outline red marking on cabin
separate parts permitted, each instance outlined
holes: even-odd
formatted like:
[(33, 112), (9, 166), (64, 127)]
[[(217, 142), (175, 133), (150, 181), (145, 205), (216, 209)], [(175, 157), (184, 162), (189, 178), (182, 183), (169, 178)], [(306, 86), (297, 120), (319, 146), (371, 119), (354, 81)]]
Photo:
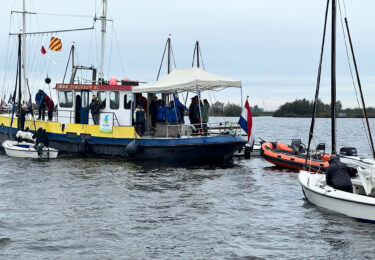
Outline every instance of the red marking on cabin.
[(110, 90), (117, 91), (123, 90), (125, 91), (129, 91), (136, 86), (120, 85), (99, 85), (81, 84), (56, 84), (55, 90), (89, 90), (102, 91), (100, 90), (107, 91), (112, 91)]

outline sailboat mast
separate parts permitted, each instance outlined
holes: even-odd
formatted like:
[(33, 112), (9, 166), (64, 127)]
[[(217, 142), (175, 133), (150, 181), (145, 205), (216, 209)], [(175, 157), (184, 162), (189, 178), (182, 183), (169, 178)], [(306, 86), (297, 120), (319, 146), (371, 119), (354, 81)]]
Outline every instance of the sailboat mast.
[(170, 74), (171, 70), (171, 40), (169, 37), (167, 41), (168, 47), (168, 53), (167, 57), (168, 61), (168, 74)]
[(196, 44), (196, 51), (197, 63), (197, 67), (200, 68), (200, 64), (199, 55), (200, 51), (199, 48), (199, 41), (197, 41)]
[(21, 72), (22, 64), (21, 47), (22, 45), (21, 34), (19, 34), (19, 38), (18, 55), (18, 82), (19, 86), (18, 101), (18, 108), (19, 113), (21, 112), (22, 104), (22, 90), (21, 92), (22, 84), (21, 82), (22, 78), (22, 70)]
[(104, 76), (103, 72), (104, 64), (105, 44), (106, 27), (107, 13), (107, 0), (102, 0), (103, 6), (103, 11), (101, 19), (101, 47), (100, 64), (99, 77), (102, 81), (104, 80)]
[[(22, 21), (22, 62), (22, 68), (23, 78), (24, 82), (23, 83), (25, 87), (26, 87), (27, 82), (26, 73), (26, 34), (27, 30), (26, 25), (26, 13), (27, 13), (26, 9), (26, 5), (25, 0), (23, 0), (23, 4)], [(26, 97), (26, 88), (23, 89), (23, 96)], [(21, 74), (21, 71), (20, 72)]]
[(336, 0), (332, 0), (332, 20), (331, 53), (331, 128), (332, 154), (336, 154)]

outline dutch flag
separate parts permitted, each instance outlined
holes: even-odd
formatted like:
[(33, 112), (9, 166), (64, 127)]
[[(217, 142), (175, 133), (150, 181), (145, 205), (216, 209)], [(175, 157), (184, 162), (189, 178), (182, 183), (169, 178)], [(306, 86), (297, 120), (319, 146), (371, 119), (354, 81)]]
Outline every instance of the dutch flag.
[(243, 130), (247, 133), (248, 137), (248, 141), (250, 144), (250, 139), (254, 140), (252, 133), (252, 116), (251, 111), (248, 100), (247, 99), (244, 108), (242, 109), (242, 113), (240, 118), (239, 120), (239, 124)]

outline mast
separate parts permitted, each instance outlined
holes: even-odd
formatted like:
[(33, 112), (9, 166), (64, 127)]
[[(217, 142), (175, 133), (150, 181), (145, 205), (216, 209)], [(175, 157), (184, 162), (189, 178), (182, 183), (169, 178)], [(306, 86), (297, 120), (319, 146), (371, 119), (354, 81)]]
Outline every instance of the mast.
[(102, 81), (103, 83), (104, 79), (103, 69), (104, 67), (104, 62), (105, 44), (106, 27), (106, 23), (107, 17), (106, 19), (107, 13), (107, 0), (102, 0), (103, 4), (103, 10), (101, 18), (100, 17), (101, 23), (101, 49), (100, 62), (99, 77)]
[(171, 41), (170, 36), (167, 41), (168, 51), (167, 60), (168, 58), (168, 74), (170, 74), (171, 70), (171, 59), (170, 61), (171, 55)]
[(199, 47), (199, 41), (196, 41), (196, 51), (197, 63), (197, 67), (200, 68), (199, 53), (200, 52)]
[(331, 38), (332, 36), (331, 43), (331, 128), (332, 154), (336, 154), (336, 0), (332, 0), (332, 32)]
[(21, 52), (22, 46), (21, 34), (19, 34), (19, 38), (18, 55), (18, 80), (19, 84), (18, 95), (18, 110), (20, 114), (21, 112), (22, 104), (22, 94), (21, 90), (22, 86), (21, 79), (22, 81), (22, 74), (21, 70), (22, 64), (22, 59)]
[[(27, 83), (26, 72), (26, 35), (25, 33), (27, 32), (26, 25), (26, 13), (27, 13), (26, 9), (26, 5), (25, 0), (23, 0), (23, 4), (22, 21), (22, 44), (22, 64), (23, 82), (25, 87)], [(23, 92), (23, 96), (26, 97), (26, 88), (24, 88)], [(20, 72), (21, 74), (21, 71)]]

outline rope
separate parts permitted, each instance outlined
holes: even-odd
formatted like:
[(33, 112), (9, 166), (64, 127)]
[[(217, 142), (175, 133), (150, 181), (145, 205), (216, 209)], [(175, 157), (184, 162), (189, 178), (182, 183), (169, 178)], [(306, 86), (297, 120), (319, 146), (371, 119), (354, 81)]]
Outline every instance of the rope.
[(310, 127), (309, 135), (309, 139), (308, 143), (307, 152), (305, 160), (305, 164), (306, 166), (309, 156), (309, 154), (311, 142), (314, 136), (313, 134), (314, 134), (315, 117), (317, 110), (317, 106), (319, 94), (320, 85), (321, 77), (322, 63), (323, 61), (324, 49), (326, 32), (328, 16), (329, 4), (330, 0), (327, 0), (327, 3), (325, 15), (325, 19), (323, 33), (321, 49), (321, 53), (319, 63), (317, 79), (316, 90), (315, 95), (313, 112), (312, 119)]
[(109, 76), (111, 65), (112, 53), (113, 37), (114, 32), (113, 31), (113, 24), (112, 22), (111, 35), (110, 51), (110, 54), (108, 64), (107, 78), (109, 78)]
[(200, 47), (199, 50), (199, 52), (201, 59), (202, 66), (205, 71), (205, 66), (203, 60), (203, 58)]
[[(350, 57), (347, 44), (347, 39), (344, 27), (342, 14), (341, 9), (340, 1), (338, 1), (339, 10), (340, 16), (340, 20), (343, 33), (344, 40), (346, 53), (347, 59), (353, 86), (355, 93), (358, 106), (362, 114), (362, 118), (361, 119), (365, 132), (366, 137), (371, 151), (372, 149), (370, 143), (370, 139), (368, 131), (365, 125), (364, 118), (365, 117), (363, 109), (361, 107), (360, 103), (356, 86), (353, 74), (352, 67), (350, 60)], [(344, 10), (345, 12), (345, 17), (347, 17), (346, 14), (346, 10)], [(343, 1), (344, 3), (346, 2), (344, 1)]]
[(170, 42), (171, 51), (174, 65), (175, 69), (177, 68), (175, 60), (175, 56), (173, 50), (172, 43)]
[(167, 42), (166, 42), (162, 57), (158, 72), (156, 80), (158, 80), (160, 75), (161, 70), (163, 63), (163, 62), (165, 55), (168, 43), (168, 39)]

